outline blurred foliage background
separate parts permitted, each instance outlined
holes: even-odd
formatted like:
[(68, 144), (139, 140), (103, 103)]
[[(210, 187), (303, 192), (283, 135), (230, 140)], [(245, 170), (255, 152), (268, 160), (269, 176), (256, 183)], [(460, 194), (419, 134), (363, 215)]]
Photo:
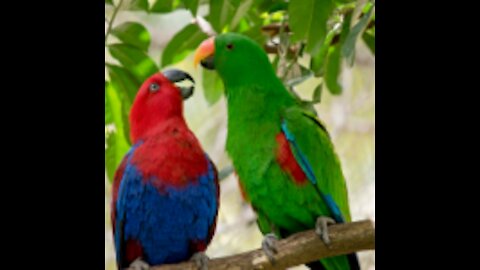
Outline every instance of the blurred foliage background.
[[(230, 161), (224, 149), (226, 136), (226, 107), (222, 84), (215, 72), (204, 72), (203, 68), (193, 69), (193, 50), (209, 35), (225, 32), (239, 32), (251, 37), (265, 48), (278, 75), (284, 82), (306, 105), (314, 109), (327, 126), (340, 157), (347, 180), (352, 216), (354, 220), (369, 218), (375, 220), (375, 35), (374, 2), (340, 0), (142, 0), (105, 0), (105, 269), (116, 269), (110, 219), (111, 184), (113, 173), (130, 146), (128, 115), (132, 102), (141, 83), (153, 73), (171, 67), (182, 69), (191, 74), (196, 80), (195, 95), (185, 102), (185, 117), (189, 125), (220, 170), (230, 168)], [(206, 253), (211, 257), (219, 257), (259, 248), (262, 237), (255, 223), (255, 216), (249, 206), (242, 201), (235, 176), (231, 174), (221, 181), (221, 203), (216, 234)], [(375, 251), (359, 253), (362, 269), (375, 269)], [(294, 269), (307, 269), (301, 265)]]

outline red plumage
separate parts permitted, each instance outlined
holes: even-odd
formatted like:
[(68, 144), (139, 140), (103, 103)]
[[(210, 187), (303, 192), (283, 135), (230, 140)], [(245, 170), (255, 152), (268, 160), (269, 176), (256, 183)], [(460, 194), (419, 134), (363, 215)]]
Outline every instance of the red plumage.
[(154, 176), (158, 179), (162, 179), (162, 182), (157, 181), (152, 183), (161, 189), (164, 184), (180, 187), (197, 180), (199, 175), (203, 175), (207, 172), (208, 166), (207, 161), (198, 141), (187, 127), (183, 118), (174, 118), (157, 125), (157, 126), (152, 132), (157, 135), (152, 136), (141, 145), (137, 149), (133, 154), (131, 162), (134, 165), (141, 171), (145, 180), (147, 180)]
[(305, 174), (300, 166), (296, 160), (294, 155), (290, 147), (289, 143), (287, 139), (283, 133), (279, 133), (276, 137), (276, 141), (278, 142), (278, 146), (276, 156), (277, 161), (282, 169), (290, 174), (294, 180), (298, 184), (305, 184), (307, 179)]
[(131, 240), (127, 240), (125, 246), (126, 250), (125, 252), (126, 260), (131, 262), (132, 261), (136, 260), (138, 258), (142, 258), (143, 256), (143, 250), (140, 242), (137, 240), (129, 239)]
[[(164, 184), (170, 184), (176, 186), (182, 186), (207, 172), (208, 164), (200, 144), (187, 126), (183, 117), (183, 100), (179, 90), (165, 77), (161, 73), (157, 73), (145, 81), (138, 92), (132, 107), (130, 116), (131, 128), (131, 137), (134, 144), (143, 139), (149, 137), (133, 154), (132, 161), (144, 175), (144, 179), (149, 179), (152, 175), (163, 180)], [(153, 93), (149, 90), (149, 86), (153, 83), (158, 83), (160, 91)]]
[(236, 175), (238, 185), (240, 190), (241, 195), (244, 201), (249, 201), (249, 199), (246, 192), (241, 180), (240, 179), (236, 171), (234, 171), (235, 177)]
[[(157, 72), (143, 83), (134, 100), (130, 114), (130, 135), (134, 145), (121, 163), (114, 177), (111, 216), (119, 267), (124, 267), (138, 257), (146, 258), (148, 263), (158, 264), (188, 259), (193, 253), (205, 250), (214, 235), (218, 211), (219, 189), (217, 170), (194, 135), (189, 129), (183, 117), (183, 99), (181, 90), (162, 74)], [(204, 223), (200, 222), (189, 224), (192, 219), (207, 219), (209, 231), (205, 231)], [(183, 254), (181, 250), (186, 240), (189, 244), (189, 253)], [(130, 192), (130, 197), (122, 196), (118, 193), (122, 184), (124, 192)], [(176, 241), (172, 243), (168, 235), (174, 233)], [(175, 204), (169, 205), (173, 201), (180, 201), (177, 212)], [(160, 192), (151, 192), (152, 186)], [(172, 212), (165, 211), (166, 204)], [(171, 219), (164, 219), (167, 212)], [(194, 231), (187, 234), (187, 228)], [(172, 80), (178, 81), (173, 74)], [(191, 207), (185, 208), (185, 204)], [(140, 201), (142, 207), (138, 206)]]
[[(179, 89), (160, 73), (156, 73), (146, 80), (142, 85), (136, 96), (132, 106), (130, 114), (131, 132), (131, 139), (134, 144), (139, 140), (146, 137), (155, 128), (160, 124), (170, 119), (179, 118), (183, 120), (182, 111), (183, 113), (183, 101)], [(158, 84), (160, 91), (152, 93), (149, 89), (149, 86), (153, 83)]]

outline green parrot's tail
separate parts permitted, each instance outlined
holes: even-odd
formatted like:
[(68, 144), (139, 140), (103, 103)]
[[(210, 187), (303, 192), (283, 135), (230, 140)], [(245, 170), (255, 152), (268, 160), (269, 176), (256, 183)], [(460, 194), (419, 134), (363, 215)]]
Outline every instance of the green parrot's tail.
[[(348, 262), (349, 268), (351, 270), (360, 270), (360, 268), (357, 255), (356, 253), (352, 253), (347, 255)], [(320, 261), (316, 261), (308, 264), (305, 264), (312, 270), (330, 270), (330, 267), (326, 267)], [(336, 267), (333, 269), (340, 270), (347, 270), (349, 269), (344, 269), (341, 267)], [(332, 265), (329, 262), (328, 265)]]
[(347, 255), (350, 267), (350, 270), (360, 270), (360, 266), (357, 255), (356, 253), (352, 253)]
[(315, 261), (317, 262), (314, 262), (306, 264), (307, 267), (312, 270), (325, 270), (325, 268), (321, 262), (319, 261)]

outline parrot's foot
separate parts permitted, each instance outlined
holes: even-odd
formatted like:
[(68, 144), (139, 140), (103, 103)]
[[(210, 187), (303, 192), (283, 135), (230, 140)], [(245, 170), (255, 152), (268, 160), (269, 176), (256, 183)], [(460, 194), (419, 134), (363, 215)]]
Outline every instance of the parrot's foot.
[(208, 270), (208, 265), (209, 257), (203, 252), (197, 252), (192, 256), (190, 260), (194, 262), (199, 270)]
[(139, 258), (138, 258), (130, 264), (129, 268), (133, 270), (148, 270), (150, 269), (150, 265), (144, 261)]
[(273, 264), (275, 263), (274, 254), (278, 253), (277, 246), (278, 239), (276, 235), (272, 233), (268, 233), (270, 234), (265, 235), (262, 241), (262, 249), (268, 258), (271, 263)]
[(329, 236), (328, 229), (328, 225), (331, 225), (337, 223), (332, 218), (324, 216), (317, 217), (315, 229), (316, 234), (320, 236), (323, 242), (328, 246), (331, 242)]

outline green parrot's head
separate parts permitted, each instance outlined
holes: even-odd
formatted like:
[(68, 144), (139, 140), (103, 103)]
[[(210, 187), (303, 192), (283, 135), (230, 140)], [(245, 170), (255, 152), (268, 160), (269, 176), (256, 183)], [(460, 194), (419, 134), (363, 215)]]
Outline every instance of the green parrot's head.
[(227, 86), (232, 84), (245, 83), (266, 79), (270, 76), (275, 76), (273, 68), (264, 50), (256, 43), (251, 39), (243, 35), (234, 33), (225, 33), (210, 38), (202, 42), (196, 50), (194, 58), (194, 65), (197, 66), (199, 62), (205, 68), (212, 70), (216, 70)]

